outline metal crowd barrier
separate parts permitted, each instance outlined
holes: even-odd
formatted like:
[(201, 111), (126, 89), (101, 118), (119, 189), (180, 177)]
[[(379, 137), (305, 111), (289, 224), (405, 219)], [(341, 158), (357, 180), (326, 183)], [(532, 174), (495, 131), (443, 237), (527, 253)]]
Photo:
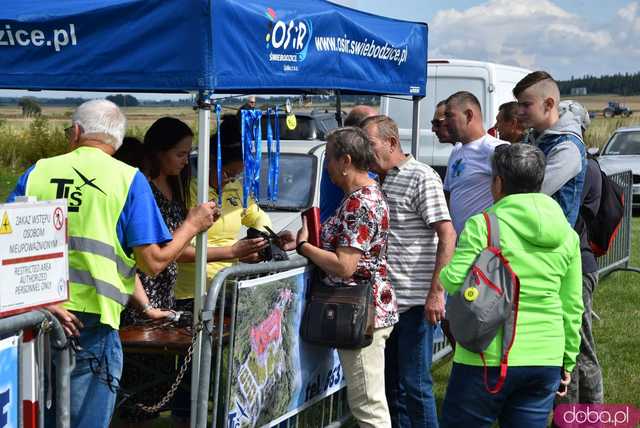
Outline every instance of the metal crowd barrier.
[(609, 175), (612, 180), (622, 187), (624, 194), (624, 214), (621, 226), (613, 243), (606, 255), (599, 257), (597, 260), (599, 268), (598, 273), (601, 278), (617, 270), (631, 271), (640, 273), (640, 269), (630, 266), (630, 262), (632, 242), (632, 219), (633, 209), (632, 205), (633, 195), (633, 173), (629, 170)]
[[(203, 307), (202, 318), (204, 325), (202, 352), (200, 359), (199, 380), (197, 387), (196, 419), (195, 426), (199, 428), (205, 428), (208, 422), (210, 402), (212, 402), (211, 418), (213, 426), (225, 426), (224, 420), (229, 412), (229, 398), (231, 385), (232, 365), (224, 363), (232, 360), (233, 347), (231, 342), (224, 350), (224, 330), (228, 328), (229, 338), (233, 340), (235, 327), (237, 286), (239, 281), (250, 279), (309, 266), (308, 260), (303, 257), (294, 256), (290, 261), (255, 264), (240, 264), (224, 269), (215, 276), (212, 282)], [(347, 402), (345, 387), (278, 424), (282, 428), (314, 427), (335, 428), (345, 425), (351, 417)], [(434, 344), (433, 359), (436, 362), (446, 357), (452, 350), (445, 337)], [(224, 320), (225, 306), (231, 304), (229, 309), (230, 319), (226, 328)], [(216, 344), (211, 340), (216, 337)], [(213, 372), (213, 382), (210, 378)]]
[[(70, 428), (70, 375), (72, 368), (72, 350), (67, 347), (67, 339), (62, 326), (55, 316), (45, 310), (38, 310), (0, 319), (0, 335), (15, 334), (25, 329), (42, 327), (47, 323), (50, 330), (50, 341), (53, 346), (64, 349), (56, 354), (56, 386), (56, 398), (55, 402), (56, 410), (56, 428)], [(39, 401), (44, 404), (44, 365), (40, 365), (39, 373), (40, 381)], [(38, 414), (39, 419), (38, 426), (44, 427), (44, 420), (45, 406), (41, 405)], [(42, 355), (43, 349), (37, 351)], [(18, 403), (21, 408), (22, 403)]]

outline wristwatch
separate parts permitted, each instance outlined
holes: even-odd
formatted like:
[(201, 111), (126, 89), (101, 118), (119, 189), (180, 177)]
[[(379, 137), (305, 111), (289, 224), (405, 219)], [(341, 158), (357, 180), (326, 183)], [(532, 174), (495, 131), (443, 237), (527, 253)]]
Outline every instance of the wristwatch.
[(153, 306), (149, 303), (147, 303), (142, 306), (142, 313), (146, 313), (149, 310), (153, 308)]
[(295, 249), (298, 254), (302, 256), (304, 255), (301, 253), (302, 247), (304, 244), (308, 243), (305, 239), (305, 241), (301, 241), (301, 242), (297, 244), (296, 249)]

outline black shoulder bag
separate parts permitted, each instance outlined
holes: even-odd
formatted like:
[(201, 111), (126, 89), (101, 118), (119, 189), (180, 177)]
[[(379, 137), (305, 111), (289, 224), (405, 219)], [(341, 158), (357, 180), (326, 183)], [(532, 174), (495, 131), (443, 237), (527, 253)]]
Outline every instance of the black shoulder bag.
[(365, 347), (371, 344), (373, 339), (375, 312), (372, 283), (368, 281), (354, 285), (328, 285), (323, 282), (321, 270), (317, 268), (308, 287), (306, 306), (301, 324), (301, 335), (303, 340), (314, 344), (343, 349), (356, 349)]

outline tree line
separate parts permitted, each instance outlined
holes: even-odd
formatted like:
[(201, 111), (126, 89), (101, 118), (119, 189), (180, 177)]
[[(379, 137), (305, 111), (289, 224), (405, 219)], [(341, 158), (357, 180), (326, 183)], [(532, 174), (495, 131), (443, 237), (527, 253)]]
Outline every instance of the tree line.
[[(26, 97), (0, 97), (0, 106), (21, 106), (25, 99), (29, 99), (41, 106), (72, 107), (76, 107), (90, 99), (81, 97), (49, 98), (28, 96)], [(118, 94), (105, 97), (121, 106), (131, 107), (136, 106), (168, 107), (189, 106), (193, 106), (193, 101), (189, 98), (178, 100), (140, 100), (131, 95), (126, 95)]]
[(588, 94), (615, 94), (625, 96), (640, 95), (640, 72), (620, 74), (604, 75), (599, 77), (587, 75), (578, 79), (573, 77), (570, 80), (558, 82), (561, 94), (564, 95), (570, 95), (571, 89), (581, 87), (587, 88)]

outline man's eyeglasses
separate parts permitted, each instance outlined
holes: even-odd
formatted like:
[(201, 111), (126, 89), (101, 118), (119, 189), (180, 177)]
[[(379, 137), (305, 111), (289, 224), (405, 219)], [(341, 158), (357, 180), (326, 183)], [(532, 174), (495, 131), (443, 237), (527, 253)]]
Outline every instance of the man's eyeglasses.
[(64, 133), (67, 139), (71, 138), (72, 134), (73, 136), (74, 125), (71, 125), (71, 126), (64, 128)]
[[(72, 124), (71, 126), (64, 128), (64, 133), (67, 139), (69, 139), (73, 136), (74, 132), (74, 128), (76, 124)], [(81, 135), (84, 132), (82, 127), (78, 124), (78, 129)]]
[(432, 128), (433, 127), (439, 127), (443, 124), (445, 119), (443, 118), (439, 119), (435, 119), (431, 121)]

